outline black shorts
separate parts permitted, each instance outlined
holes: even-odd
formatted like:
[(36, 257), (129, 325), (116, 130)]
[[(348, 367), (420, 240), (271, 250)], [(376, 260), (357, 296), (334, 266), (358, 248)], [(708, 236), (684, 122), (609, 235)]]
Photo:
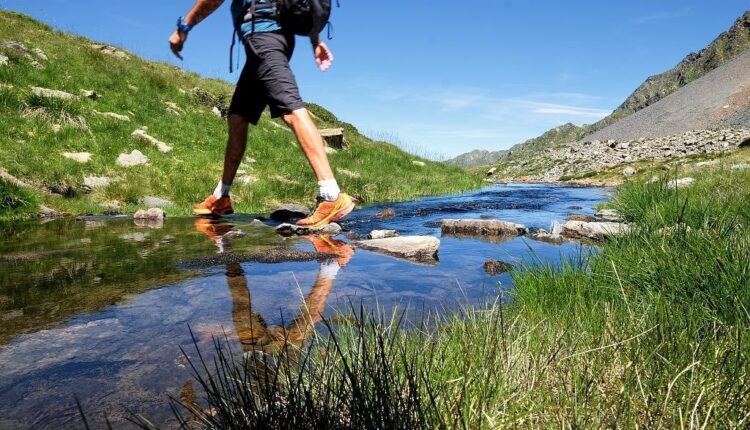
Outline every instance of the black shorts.
[(248, 122), (256, 126), (266, 106), (270, 107), (271, 116), (275, 118), (305, 107), (299, 93), (298, 85), (289, 64), (295, 45), (294, 35), (280, 32), (265, 32), (251, 35), (244, 43), (247, 56), (246, 62), (236, 87), (229, 110), (229, 114), (239, 114)]

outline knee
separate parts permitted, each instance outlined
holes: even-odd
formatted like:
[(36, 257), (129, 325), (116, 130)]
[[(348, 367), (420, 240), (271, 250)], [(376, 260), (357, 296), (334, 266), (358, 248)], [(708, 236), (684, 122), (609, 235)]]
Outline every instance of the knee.
[(294, 111), (290, 113), (283, 115), (282, 119), (290, 128), (294, 130), (301, 124), (310, 119), (309, 115), (306, 109), (302, 108)]

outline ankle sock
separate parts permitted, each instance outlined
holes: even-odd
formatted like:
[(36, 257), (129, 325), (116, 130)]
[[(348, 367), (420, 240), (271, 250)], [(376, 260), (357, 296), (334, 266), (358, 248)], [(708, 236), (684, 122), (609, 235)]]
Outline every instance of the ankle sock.
[(232, 186), (224, 184), (221, 180), (219, 182), (213, 193), (214, 197), (218, 199), (222, 197), (227, 196), (229, 195), (230, 187)]
[(319, 195), (325, 200), (329, 201), (333, 201), (337, 199), (340, 192), (340, 189), (335, 179), (329, 179), (327, 180), (318, 181), (319, 189)]

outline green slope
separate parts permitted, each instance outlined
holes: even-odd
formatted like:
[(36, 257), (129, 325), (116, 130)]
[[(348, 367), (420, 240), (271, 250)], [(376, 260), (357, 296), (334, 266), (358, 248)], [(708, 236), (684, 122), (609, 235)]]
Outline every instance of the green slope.
[[(146, 62), (129, 53), (120, 52), (129, 58), (121, 58), (92, 47), (91, 41), (56, 31), (26, 16), (0, 10), (0, 54), (8, 58), (0, 69), (0, 219), (33, 212), (37, 204), (72, 213), (132, 212), (143, 207), (143, 197), (152, 196), (172, 201), (173, 206), (166, 211), (170, 214), (188, 214), (191, 205), (203, 199), (212, 189), (220, 176), (226, 135), (226, 123), (212, 112), (213, 105), (224, 106), (233, 87), (226, 82), (206, 79), (165, 64)], [(374, 142), (359, 134), (353, 126), (341, 122), (331, 113), (316, 105), (309, 105), (321, 127), (344, 127), (350, 149), (329, 156), (343, 188), (366, 203), (412, 199), (424, 195), (458, 192), (477, 187), (481, 182), (458, 169), (421, 159), (384, 142)], [(256, 162), (242, 164), (241, 169), (256, 182), (236, 185), (233, 189), (237, 209), (242, 212), (264, 212), (279, 203), (292, 202), (310, 203), (316, 193), (316, 181), (293, 136), (282, 124), (265, 115), (259, 126), (251, 129), (247, 155)], [(30, 87), (43, 87), (80, 95), (82, 90), (95, 90), (101, 98), (65, 101), (34, 95)], [(132, 131), (146, 126), (149, 134), (173, 147), (172, 151), (165, 154), (131, 136)], [(149, 158), (148, 164), (134, 167), (122, 167), (115, 164), (118, 154), (139, 150)], [(112, 177), (113, 183), (93, 190), (84, 186), (84, 177)], [(90, 152), (91, 160), (84, 164), (63, 157), (63, 152)], [(129, 123), (101, 115), (96, 112), (112, 112), (130, 117)], [(9, 40), (23, 43), (28, 54), (5, 45)], [(167, 102), (176, 105), (180, 115), (168, 114)], [(43, 61), (36, 52), (40, 48), (48, 59)]]

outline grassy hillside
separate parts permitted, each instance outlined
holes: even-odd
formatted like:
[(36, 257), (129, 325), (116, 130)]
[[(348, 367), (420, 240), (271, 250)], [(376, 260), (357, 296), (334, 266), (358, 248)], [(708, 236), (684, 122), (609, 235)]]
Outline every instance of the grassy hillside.
[[(0, 10), (0, 54), (8, 58), (0, 70), (0, 218), (22, 217), (35, 212), (38, 205), (73, 213), (132, 212), (142, 207), (146, 195), (172, 201), (167, 214), (189, 214), (191, 205), (201, 200), (212, 190), (220, 176), (226, 135), (226, 122), (212, 112), (213, 106), (224, 106), (233, 88), (225, 82), (206, 79), (165, 64), (149, 63), (123, 51), (105, 52), (88, 40), (58, 32), (26, 16)], [(344, 127), (350, 149), (329, 156), (342, 188), (366, 203), (411, 199), (423, 195), (458, 192), (478, 186), (480, 182), (459, 170), (412, 156), (387, 143), (371, 141), (321, 107), (310, 104), (320, 127)], [(316, 192), (316, 181), (290, 131), (277, 120), (273, 122), (265, 114), (259, 126), (251, 129), (246, 162), (240, 168), (247, 182), (236, 183), (233, 192), (237, 209), (242, 212), (263, 212), (282, 202), (312, 202)], [(30, 87), (45, 87), (81, 96), (81, 90), (93, 90), (101, 97), (95, 100), (80, 96), (78, 100), (63, 100), (35, 95)], [(174, 148), (165, 154), (131, 136), (134, 130), (147, 126), (148, 134)], [(139, 150), (150, 160), (144, 166), (122, 167), (115, 164), (119, 154)], [(110, 177), (110, 184), (92, 189), (84, 185), (85, 177)], [(89, 152), (92, 158), (85, 164), (64, 157), (63, 153)], [(107, 112), (128, 116), (129, 122), (100, 114)], [(9, 45), (8, 41), (20, 42), (25, 50)]]

